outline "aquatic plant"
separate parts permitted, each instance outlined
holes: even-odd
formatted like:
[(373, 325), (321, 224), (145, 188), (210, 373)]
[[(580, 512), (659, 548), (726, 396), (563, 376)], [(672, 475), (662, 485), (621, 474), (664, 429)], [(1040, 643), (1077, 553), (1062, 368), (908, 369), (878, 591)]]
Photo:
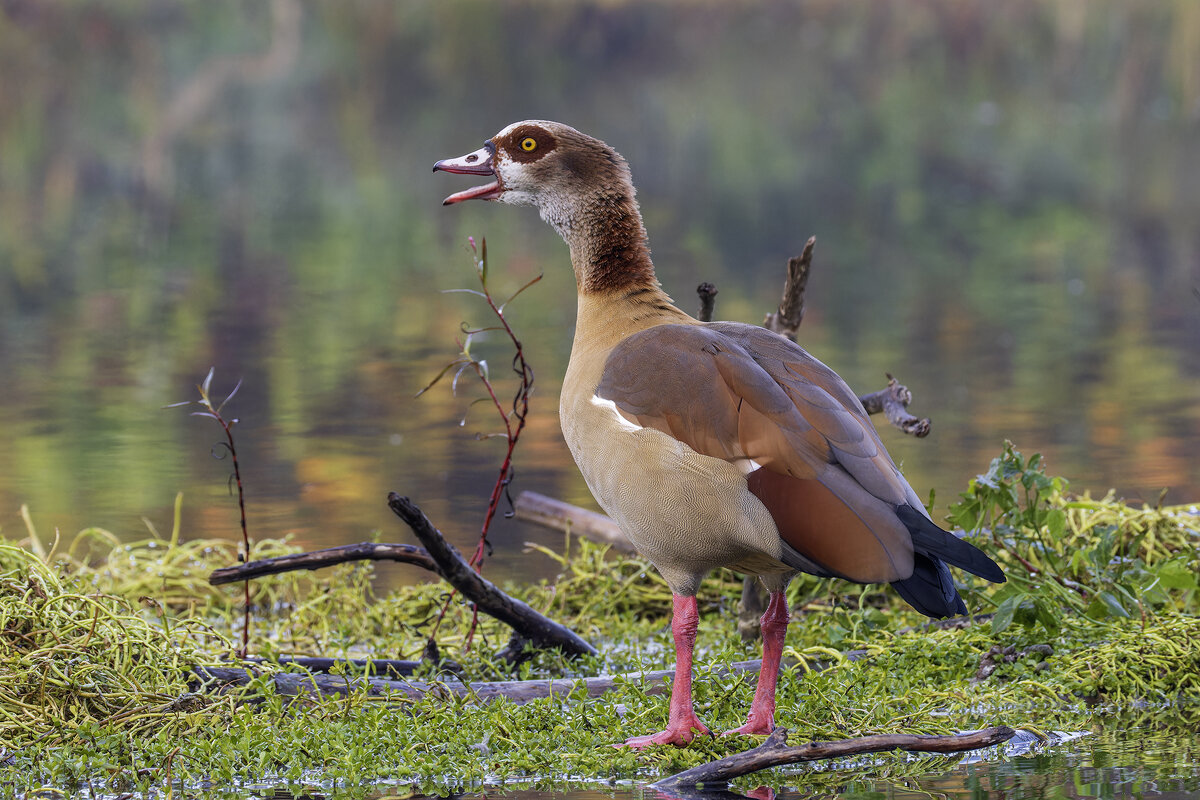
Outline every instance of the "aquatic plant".
[[(175, 780), (226, 783), (265, 779), (283, 783), (403, 781), (428, 790), (459, 789), (486, 781), (532, 781), (536, 786), (668, 774), (746, 747), (733, 739), (705, 740), (692, 749), (633, 754), (609, 748), (625, 726), (656, 724), (667, 710), (660, 688), (628, 678), (601, 699), (478, 702), (469, 698), (379, 701), (360, 694), (288, 701), (262, 680), (232, 696), (194, 695), (188, 688), (189, 668), (228, 656), (241, 626), (238, 604), (204, 583), (206, 571), (229, 562), (231, 544), (182, 542), (179, 529), (127, 545), (95, 529), (47, 548), (33, 530), (23, 543), (5, 540), (0, 551), (0, 782), (19, 789), (97, 780), (128, 789)], [(994, 722), (1034, 729), (1089, 727), (1105, 711), (1167, 702), (1183, 713), (1200, 701), (1200, 620), (1194, 588), (1159, 586), (1166, 599), (1126, 616), (1088, 614), (1091, 600), (1056, 606), (1059, 623), (1051, 628), (1019, 609), (1010, 623), (949, 628), (927, 623), (878, 590), (847, 594), (848, 602), (830, 610), (830, 589), (810, 595), (789, 629), (778, 713), (798, 738), (831, 739), (870, 733), (940, 733)], [(535, 608), (587, 632), (603, 653), (571, 663), (545, 652), (513, 671), (482, 648), (464, 649), (473, 616), (465, 604), (451, 603), (438, 640), (471, 680), (632, 672), (669, 666), (669, 591), (648, 563), (584, 540), (566, 538), (562, 552), (539, 549), (528, 556), (553, 558), (561, 570), (557, 580), (507, 588)], [(364, 565), (260, 579), (255, 642), (268, 653), (419, 656), (427, 638), (419, 623), (439, 612), (445, 589), (433, 584), (408, 585), (378, 597), (371, 586), (371, 567)], [(1089, 591), (1110, 581), (1095, 564), (1106, 551), (1140, 560), (1153, 570), (1191, 554), (1200, 535), (1200, 518), (1185, 508), (1133, 508), (1112, 500), (1087, 500), (1051, 493), (1038, 496), (1043, 512), (1065, 511), (1060, 557), (1068, 564), (1078, 551)], [(696, 687), (699, 712), (710, 724), (733, 724), (754, 687), (745, 676), (722, 676), (713, 666), (755, 654), (722, 624), (701, 626)], [(702, 614), (730, 615), (740, 587), (736, 575), (726, 572), (712, 575), (701, 590)], [(1031, 564), (1047, 534), (1022, 528), (1023, 492), (1004, 539)], [(895, 778), (950, 761), (911, 763), (890, 754), (871, 760), (874, 773)], [(1051, 578), (1036, 576), (1023, 585), (1029, 602), (1053, 604), (1060, 591), (1079, 592)], [(499, 644), (508, 635), (502, 626), (482, 618), (475, 637)], [(1000, 589), (972, 589), (971, 602), (995, 606)], [(254, 555), (295, 549), (282, 542), (257, 542)], [(1128, 577), (1132, 567), (1122, 560), (1110, 566)], [(851, 775), (822, 777), (835, 784)]]

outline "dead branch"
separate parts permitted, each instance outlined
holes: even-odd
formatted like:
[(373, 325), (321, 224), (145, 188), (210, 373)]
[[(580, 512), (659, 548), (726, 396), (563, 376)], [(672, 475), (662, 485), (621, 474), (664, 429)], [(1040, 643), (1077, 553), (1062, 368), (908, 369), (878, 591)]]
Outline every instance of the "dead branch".
[(868, 414), (883, 413), (890, 424), (907, 434), (920, 438), (927, 436), (931, 429), (931, 421), (927, 418), (918, 418), (908, 413), (907, 406), (912, 401), (912, 395), (906, 386), (899, 384), (892, 375), (887, 374), (888, 384), (885, 389), (866, 395), (860, 396), (859, 400)]
[(579, 535), (626, 553), (633, 553), (637, 551), (614, 522), (607, 516), (531, 491), (522, 491), (514, 502), (514, 515), (516, 519), (540, 525), (552, 529)]
[(541, 648), (559, 648), (567, 655), (572, 656), (596, 654), (596, 650), (573, 631), (539, 613), (523, 602), (509, 596), (475, 572), (416, 505), (407, 498), (391, 492), (387, 504), (412, 530), (436, 564), (442, 577), (482, 611), (513, 628), (534, 646)]
[(800, 256), (789, 258), (787, 269), (787, 275), (782, 296), (777, 311), (766, 315), (762, 326), (795, 341), (797, 331), (802, 321), (804, 312), (804, 298), (815, 242), (815, 236), (808, 238)]
[(689, 769), (659, 781), (653, 787), (665, 790), (685, 789), (699, 785), (722, 785), (734, 778), (772, 767), (810, 761), (888, 751), (898, 749), (910, 752), (956, 753), (978, 749), (1008, 741), (1016, 732), (1009, 727), (999, 726), (964, 733), (941, 736), (929, 736), (906, 734), (875, 735), (828, 742), (811, 742), (796, 746), (786, 745), (788, 730), (778, 726), (761, 746)]
[(716, 286), (710, 282), (702, 282), (696, 289), (699, 300), (699, 307), (697, 319), (703, 322), (712, 322), (715, 304), (715, 300), (718, 290)]
[(363, 542), (309, 552), (286, 555), (258, 560), (239, 565), (214, 570), (209, 577), (209, 583), (214, 586), (242, 581), (263, 576), (299, 570), (314, 570), (356, 560), (377, 560), (396, 561), (415, 565), (434, 572), (439, 571), (435, 562), (424, 549), (412, 545)]
[[(549, 697), (565, 697), (582, 689), (588, 698), (598, 697), (622, 684), (633, 682), (649, 684), (646, 693), (655, 695), (667, 693), (674, 676), (674, 669), (667, 669), (596, 677), (542, 680), (480, 682), (393, 680), (377, 677), (320, 674), (278, 673), (270, 677), (276, 692), (288, 697), (344, 695), (363, 690), (370, 696), (388, 696), (418, 699), (428, 695), (441, 697), (470, 696), (485, 701), (504, 698), (518, 704)], [(196, 665), (192, 670), (194, 677), (189, 686), (190, 690), (224, 694), (246, 685), (258, 675), (252, 669)], [(720, 679), (755, 672), (761, 668), (761, 660), (728, 663), (713, 671)]]

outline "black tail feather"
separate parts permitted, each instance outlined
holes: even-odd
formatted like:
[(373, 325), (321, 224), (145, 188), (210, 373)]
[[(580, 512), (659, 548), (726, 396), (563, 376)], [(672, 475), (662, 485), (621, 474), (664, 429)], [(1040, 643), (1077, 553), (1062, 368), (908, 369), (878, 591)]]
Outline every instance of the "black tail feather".
[(1005, 582), (1006, 578), (998, 565), (980, 549), (940, 528), (927, 517), (909, 505), (902, 505), (897, 508), (897, 515), (910, 532), (915, 552), (933, 557), (995, 583)]
[(952, 577), (946, 564), (935, 558), (931, 558), (918, 553), (914, 558), (914, 568), (913, 575), (907, 579), (890, 583), (901, 597), (921, 613), (934, 618), (939, 618), (967, 614), (967, 608), (956, 590)]
[(909, 530), (914, 546), (914, 570), (911, 577), (891, 584), (902, 597), (919, 612), (935, 618), (967, 614), (967, 609), (955, 587), (947, 563), (993, 582), (1002, 582), (1006, 580), (1003, 572), (995, 562), (978, 548), (941, 529), (924, 515), (909, 505), (897, 507), (897, 515)]

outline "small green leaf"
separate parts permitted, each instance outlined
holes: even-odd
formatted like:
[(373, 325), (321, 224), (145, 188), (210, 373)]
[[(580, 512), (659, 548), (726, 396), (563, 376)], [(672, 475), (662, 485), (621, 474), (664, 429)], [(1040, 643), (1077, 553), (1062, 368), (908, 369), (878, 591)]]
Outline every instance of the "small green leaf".
[(419, 397), (429, 390), (441, 380), (450, 370), (463, 363), (464, 359), (460, 358), (447, 364), (427, 385), (414, 395), (414, 397)]
[(1172, 560), (1161, 564), (1156, 571), (1157, 577), (1161, 585), (1169, 589), (1181, 589), (1185, 590), (1198, 588), (1197, 579), (1192, 567), (1178, 560)]
[(1101, 620), (1110, 617), (1118, 617), (1127, 618), (1131, 615), (1121, 604), (1117, 597), (1108, 592), (1100, 592), (1090, 603), (1085, 613), (1091, 619)]
[(1019, 594), (1008, 597), (1000, 604), (995, 613), (992, 620), (992, 633), (999, 633), (1008, 628), (1011, 624), (1015, 614), (1021, 603), (1025, 598), (1025, 594)]
[(1057, 635), (1061, 625), (1061, 609), (1039, 600), (1034, 602), (1035, 608), (1036, 619), (1050, 635)]
[(1059, 509), (1052, 509), (1047, 513), (1045, 522), (1048, 532), (1052, 538), (1057, 539), (1061, 538), (1066, 526), (1067, 516), (1063, 510)]

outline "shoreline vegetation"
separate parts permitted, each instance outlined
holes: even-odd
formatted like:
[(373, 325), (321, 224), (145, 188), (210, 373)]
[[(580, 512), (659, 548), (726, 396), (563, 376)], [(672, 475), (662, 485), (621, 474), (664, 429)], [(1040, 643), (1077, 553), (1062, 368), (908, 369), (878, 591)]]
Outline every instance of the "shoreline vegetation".
[[(502, 587), (535, 610), (575, 630), (599, 651), (568, 659), (560, 651), (534, 650), (516, 666), (493, 655), (511, 636), (505, 624), (481, 615), (468, 650), (474, 609), (459, 597), (448, 604), (431, 641), (431, 627), (447, 599), (444, 584), (419, 583), (376, 595), (370, 562), (263, 577), (252, 582), (252, 662), (235, 659), (242, 632), (241, 587), (213, 587), (207, 577), (237, 560), (235, 542), (183, 540), (181, 529), (129, 543), (95, 527), (50, 543), (29, 522), (25, 537), (0, 536), (0, 783), (19, 792), (96, 783), (127, 791), (172, 783), (230, 785), (262, 780), (286, 786), (362, 786), (395, 780), (428, 790), (520, 782), (549, 786), (630, 779), (649, 782), (758, 745), (745, 737), (705, 739), (689, 749), (658, 748), (642, 753), (611, 748), (627, 730), (653, 724), (666, 713), (661, 674), (640, 680), (638, 673), (669, 669), (669, 591), (647, 561), (568, 534), (561, 549), (531, 547), (527, 559), (551, 559), (560, 569), (556, 580)], [(884, 589), (801, 577), (794, 584), (779, 716), (795, 743), (863, 736), (938, 736), (996, 724), (1033, 731), (1092, 729), (1112, 714), (1141, 708), (1194, 721), (1200, 714), (1200, 622), (1196, 572), (1200, 519), (1195, 506), (1151, 507), (1070, 495), (1065, 480), (1045, 475), (1040, 461), (1008, 446), (949, 509), (948, 521), (969, 530), (1003, 564), (1011, 580), (998, 588), (966, 576), (962, 591), (976, 618), (953, 625), (927, 624)], [(433, 690), (420, 697), (371, 695), (365, 690), (290, 698), (276, 689), (275, 675), (306, 676), (300, 666), (269, 663), (283, 656), (408, 659), (418, 662), (412, 679), (431, 686), (492, 681), (578, 679), (570, 692), (524, 702)], [(708, 577), (701, 592), (702, 624), (696, 683), (699, 714), (712, 726), (732, 723), (753, 689), (752, 676), (722, 666), (753, 657), (756, 644), (742, 642), (733, 623), (742, 580), (728, 571)], [(201, 692), (196, 667), (241, 667), (255, 677), (222, 693)], [(885, 754), (871, 757), (872, 773), (886, 779), (931, 769), (930, 760)], [(251, 560), (297, 552), (286, 540), (254, 541)], [(589, 699), (586, 677), (618, 675), (600, 699)], [(765, 773), (738, 780), (787, 784), (789, 774)], [(333, 668), (347, 682), (365, 674), (365, 665)], [(815, 779), (837, 785), (840, 769)]]

